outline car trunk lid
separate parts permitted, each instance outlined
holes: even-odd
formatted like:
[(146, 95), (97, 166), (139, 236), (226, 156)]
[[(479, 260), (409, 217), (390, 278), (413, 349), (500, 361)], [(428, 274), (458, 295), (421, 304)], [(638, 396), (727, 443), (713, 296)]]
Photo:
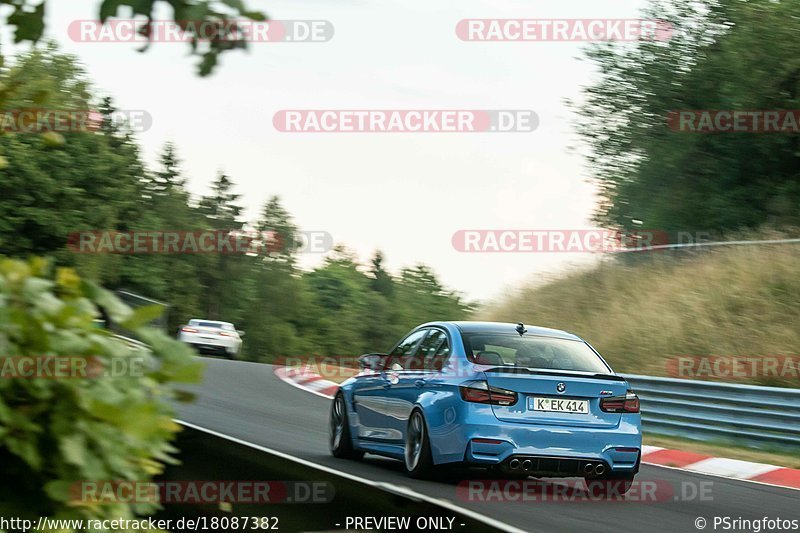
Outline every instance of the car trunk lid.
[(189, 326), (197, 330), (197, 335), (204, 339), (213, 340), (217, 340), (223, 337), (219, 333), (223, 330), (217, 327), (195, 326)]
[(623, 378), (613, 375), (578, 372), (552, 372), (532, 370), (521, 368), (508, 368), (500, 367), (488, 369), (484, 371), (489, 386), (516, 392), (519, 400), (513, 405), (491, 405), (495, 415), (500, 421), (560, 426), (608, 428), (618, 426), (622, 414), (605, 412), (600, 409), (600, 398), (624, 395), (629, 387)]

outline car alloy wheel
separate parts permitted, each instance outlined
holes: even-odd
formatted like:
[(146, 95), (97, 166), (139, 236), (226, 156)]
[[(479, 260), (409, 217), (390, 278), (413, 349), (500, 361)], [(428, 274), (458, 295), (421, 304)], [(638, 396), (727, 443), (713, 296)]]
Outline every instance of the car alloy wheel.
[(338, 458), (359, 459), (364, 456), (364, 452), (354, 448), (350, 433), (348, 417), (344, 395), (340, 391), (335, 397), (331, 405), (329, 421), (330, 439), (329, 441), (331, 454)]
[(425, 435), (425, 426), (423, 418), (419, 411), (414, 411), (409, 422), (408, 433), (406, 440), (405, 455), (406, 470), (411, 471), (416, 469), (422, 454)]
[(330, 445), (332, 450), (340, 449), (342, 438), (344, 434), (346, 421), (344, 399), (340, 393), (334, 401), (330, 420), (331, 427), (330, 428)]

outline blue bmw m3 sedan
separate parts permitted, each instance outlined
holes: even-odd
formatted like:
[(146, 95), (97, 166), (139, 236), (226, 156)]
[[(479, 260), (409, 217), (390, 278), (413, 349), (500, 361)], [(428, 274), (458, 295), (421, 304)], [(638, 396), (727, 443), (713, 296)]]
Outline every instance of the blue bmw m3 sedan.
[(486, 466), (511, 477), (583, 477), (589, 480), (611, 480), (632, 481), (639, 468), (642, 435), (638, 399), (624, 378), (615, 374), (597, 351), (582, 339), (568, 332), (519, 324), (478, 322), (432, 322), (416, 327), (387, 354), (376, 353), (360, 356), (361, 373), (342, 384), (332, 403), (330, 418), (330, 448), (335, 457), (359, 458), (368, 453), (400, 459), (410, 477), (428, 477), (438, 465)]

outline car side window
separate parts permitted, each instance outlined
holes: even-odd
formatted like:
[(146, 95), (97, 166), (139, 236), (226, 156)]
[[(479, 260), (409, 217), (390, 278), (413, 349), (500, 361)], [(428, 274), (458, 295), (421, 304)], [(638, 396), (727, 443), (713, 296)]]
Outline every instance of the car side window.
[(443, 369), (450, 357), (451, 351), (448, 339), (445, 334), (443, 341), (432, 358), (428, 362), (426, 359), (426, 368), (437, 372)]
[(432, 329), (428, 336), (422, 342), (415, 358), (418, 365), (414, 368), (429, 370), (441, 370), (442, 366), (442, 360), (446, 361), (449, 356), (449, 346), (446, 333), (437, 329)]
[(389, 370), (402, 370), (406, 369), (407, 359), (414, 354), (419, 343), (424, 338), (428, 331), (427, 329), (422, 329), (411, 334), (401, 341), (395, 349), (391, 353), (387, 359), (385, 364), (384, 369)]

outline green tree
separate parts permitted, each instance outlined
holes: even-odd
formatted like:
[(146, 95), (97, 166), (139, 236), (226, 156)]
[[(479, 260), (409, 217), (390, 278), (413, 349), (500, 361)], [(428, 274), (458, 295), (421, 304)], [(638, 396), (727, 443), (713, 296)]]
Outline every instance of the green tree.
[(292, 263), (300, 243), (298, 239), (298, 228), (292, 221), (290, 214), (282, 205), (278, 196), (272, 196), (264, 205), (261, 217), (256, 226), (262, 237), (267, 239), (266, 250), (269, 256), (284, 262)]
[(438, 320), (456, 320), (468, 314), (471, 310), (470, 306), (464, 303), (459, 294), (445, 288), (430, 267), (423, 264), (419, 264), (412, 267), (404, 268), (401, 273), (399, 284), (400, 289), (397, 300), (401, 308), (405, 312), (404, 318), (407, 324), (417, 323)]
[(188, 194), (184, 188), (186, 181), (182, 176), (180, 166), (180, 161), (178, 157), (175, 145), (172, 143), (167, 143), (164, 147), (159, 159), (160, 169), (153, 173), (151, 173), (145, 178), (144, 197), (149, 200), (157, 200), (165, 198), (174, 199), (184, 205), (188, 203)]
[(368, 280), (358, 269), (358, 263), (354, 254), (342, 245), (337, 245), (324, 261), (323, 265), (305, 276), (316, 305), (319, 310), (315, 315), (313, 336), (315, 343), (322, 355), (342, 355), (342, 351), (348, 349), (351, 353), (362, 352), (365, 348), (360, 326), (361, 322), (366, 315), (366, 295), (369, 290)]
[[(247, 257), (240, 253), (217, 253), (212, 256), (212, 263), (208, 269), (197, 273), (206, 291), (202, 294), (203, 307), (206, 311), (207, 318), (224, 319), (230, 321), (236, 321), (242, 317), (238, 311), (238, 292), (235, 287), (241, 282)], [(243, 208), (236, 203), (242, 196), (233, 192), (234, 184), (224, 172), (220, 172), (212, 185), (212, 193), (199, 201), (199, 209), (209, 227), (222, 232), (235, 232), (242, 229), (244, 223), (239, 219)]]
[[(201, 76), (209, 75), (218, 63), (220, 54), (232, 50), (247, 48), (247, 43), (237, 30), (237, 19), (246, 19), (258, 21), (266, 20), (266, 16), (261, 12), (248, 9), (242, 0), (103, 0), (100, 5), (99, 18), (104, 24), (107, 19), (127, 10), (135, 16), (144, 16), (151, 22), (160, 6), (169, 6), (172, 11), (173, 21), (190, 37), (189, 44), (192, 55), (200, 57), (198, 71)], [(11, 8), (10, 14), (6, 18), (6, 23), (14, 28), (14, 42), (37, 42), (43, 37), (45, 29), (45, 9), (48, 4), (47, 0), (1, 0), (0, 3)], [(144, 24), (138, 33), (149, 40), (152, 35), (152, 28)], [(213, 35), (218, 37), (208, 40), (207, 35)]]
[[(0, 149), (8, 163), (0, 172), (0, 252), (17, 256), (28, 254), (55, 254), (61, 264), (80, 264), (82, 270), (98, 281), (105, 281), (101, 273), (109, 271), (116, 259), (96, 254), (76, 254), (66, 249), (68, 240), (72, 232), (99, 229), (116, 229), (126, 226), (138, 201), (142, 168), (138, 147), (132, 139), (121, 134), (86, 131), (77, 131), (64, 134), (68, 142), (59, 142), (38, 133), (14, 132), (0, 134)], [(22, 54), (13, 66), (0, 69), (0, 97), (6, 109), (25, 109), (45, 100), (56, 109), (83, 110), (92, 108), (91, 85), (74, 57), (60, 53), (53, 47)]]
[(800, 43), (796, 38), (800, 30), (796, 2), (784, 0), (653, 0), (644, 16), (669, 20), (674, 28), (673, 37), (665, 42), (644, 41), (634, 44), (605, 44), (590, 48), (587, 56), (599, 66), (599, 80), (585, 89), (585, 100), (579, 107), (579, 131), (590, 148), (589, 160), (593, 179), (599, 185), (602, 199), (595, 219), (604, 225), (633, 229), (635, 220), (642, 221), (642, 227), (673, 231), (710, 230), (717, 233), (763, 225), (797, 224), (800, 219), (800, 136), (788, 134), (728, 133), (702, 134), (673, 131), (666, 125), (669, 113), (679, 110), (716, 110), (797, 109), (800, 105)]
[(317, 308), (313, 331), (314, 344), (325, 355), (354, 355), (368, 351), (378, 351), (387, 349), (402, 335), (416, 325), (433, 320), (466, 319), (472, 311), (457, 294), (444, 288), (429, 267), (422, 265), (403, 269), (399, 278), (395, 281), (390, 296), (374, 290), (374, 278), (363, 272), (353, 253), (341, 246), (337, 246), (326, 259), (323, 265), (305, 276)]
[(387, 348), (411, 327), (430, 319), (465, 318), (470, 311), (458, 295), (444, 288), (430, 269), (422, 265), (406, 269), (396, 278), (386, 268), (383, 252), (376, 252), (368, 265), (361, 265), (355, 255), (341, 245), (331, 252), (320, 266), (309, 273), (299, 268), (294, 240), (299, 228), (276, 195), (264, 202), (260, 218), (248, 227), (277, 233), (287, 245), (273, 253), (141, 254), (78, 253), (66, 246), (71, 234), (88, 230), (144, 232), (159, 231), (240, 231), (244, 226), (240, 198), (231, 179), (222, 172), (215, 180), (209, 194), (195, 202), (185, 186), (191, 178), (184, 173), (176, 146), (167, 143), (154, 170), (142, 164), (138, 143), (125, 124), (109, 120), (116, 112), (110, 97), (96, 105), (91, 85), (73, 58), (52, 47), (27, 53), (13, 67), (0, 68), (0, 82), (7, 87), (6, 99), (18, 107), (46, 93), (65, 110), (99, 107), (104, 118), (99, 130), (65, 134), (65, 142), (55, 145), (34, 134), (10, 133), (0, 136), (0, 146), (7, 154), (7, 167), (0, 169), (0, 252), (17, 257), (39, 254), (51, 256), (58, 266), (73, 266), (83, 275), (112, 289), (123, 288), (170, 304), (170, 330), (194, 316), (229, 320), (245, 331), (244, 357), (265, 362), (277, 357), (310, 354), (350, 355)]
[[(129, 254), (121, 257), (120, 275), (113, 286), (132, 290), (140, 294), (167, 301), (171, 306), (168, 322), (171, 331), (191, 317), (203, 314), (200, 299), (203, 287), (199, 285), (197, 273), (213, 267), (213, 258), (200, 254)], [(176, 147), (171, 143), (166, 143), (159, 158), (159, 168), (154, 172), (143, 172), (140, 196), (137, 202), (137, 212), (129, 229), (145, 232), (155, 231), (186, 232), (201, 231), (209, 226), (199, 210), (192, 206)]]
[(242, 228), (243, 223), (239, 218), (242, 211), (242, 207), (235, 203), (241, 198), (241, 195), (233, 192), (234, 184), (224, 172), (219, 172), (218, 176), (212, 184), (212, 194), (202, 198), (199, 204), (200, 210), (214, 229), (227, 230), (237, 230)]
[(371, 261), (371, 267), (369, 272), (372, 279), (371, 285), (374, 290), (387, 298), (392, 296), (394, 289), (394, 282), (390, 274), (383, 268), (384, 258), (383, 252), (376, 250)]
[(257, 255), (247, 259), (246, 284), (239, 293), (240, 305), (243, 309), (241, 325), (246, 331), (245, 348), (248, 357), (255, 360), (270, 361), (278, 357), (307, 355), (313, 351), (313, 344), (301, 332), (307, 324), (311, 331), (312, 300), (294, 263), (295, 251), (293, 244), (297, 230), (288, 211), (282, 205), (278, 197), (273, 195), (265, 204), (260, 217), (255, 226), (259, 232), (274, 232), (278, 238), (270, 238), (266, 248), (262, 247)]

